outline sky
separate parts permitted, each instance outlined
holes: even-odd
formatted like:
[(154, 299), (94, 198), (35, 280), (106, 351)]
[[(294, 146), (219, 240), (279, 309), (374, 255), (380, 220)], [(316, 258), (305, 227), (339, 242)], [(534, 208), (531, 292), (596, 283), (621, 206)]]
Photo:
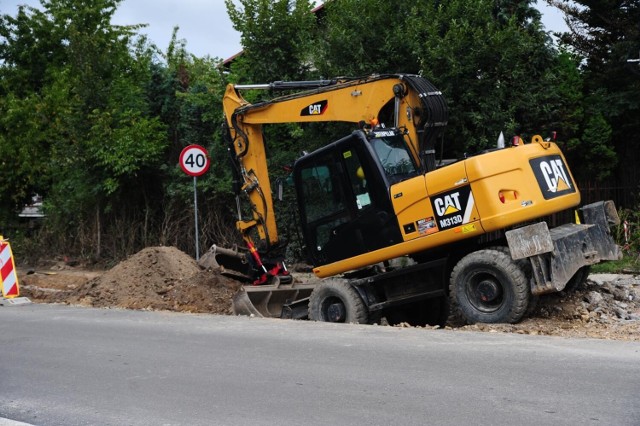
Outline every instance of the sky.
[[(225, 59), (241, 51), (240, 34), (234, 30), (226, 11), (224, 0), (123, 0), (115, 13), (112, 23), (118, 25), (149, 24), (139, 31), (148, 35), (151, 41), (164, 52), (168, 46), (174, 26), (179, 26), (178, 37), (187, 41), (186, 50), (198, 57), (208, 56)], [(561, 14), (557, 9), (547, 6), (544, 0), (538, 0), (537, 8), (543, 13), (543, 23), (548, 31), (562, 32), (567, 29)], [(26, 5), (40, 8), (40, 0), (0, 0), (0, 14), (17, 15), (18, 5)]]

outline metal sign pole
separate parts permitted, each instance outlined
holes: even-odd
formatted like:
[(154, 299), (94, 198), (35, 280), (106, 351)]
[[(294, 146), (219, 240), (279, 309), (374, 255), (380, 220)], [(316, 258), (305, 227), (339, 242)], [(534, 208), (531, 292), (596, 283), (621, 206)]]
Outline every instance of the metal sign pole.
[(195, 235), (195, 243), (196, 257), (196, 261), (200, 260), (199, 259), (199, 239), (198, 222), (198, 218), (197, 195), (197, 185), (196, 187), (197, 177), (195, 176), (193, 177), (194, 199), (194, 213)]
[(203, 147), (198, 145), (189, 145), (182, 150), (179, 159), (180, 166), (187, 175), (193, 176), (194, 206), (195, 243), (196, 255), (196, 261), (199, 261), (199, 242), (198, 219), (197, 194), (197, 176), (201, 176), (209, 169), (210, 163), (207, 150)]

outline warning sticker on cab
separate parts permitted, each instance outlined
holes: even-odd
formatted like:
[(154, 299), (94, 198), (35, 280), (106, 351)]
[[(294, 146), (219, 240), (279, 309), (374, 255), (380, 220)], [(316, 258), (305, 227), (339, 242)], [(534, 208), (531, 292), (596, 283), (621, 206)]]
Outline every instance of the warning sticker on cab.
[(430, 218), (421, 219), (416, 222), (418, 231), (420, 235), (428, 235), (434, 233), (438, 231), (433, 217), (428, 217)]
[(473, 210), (474, 204), (473, 194), (469, 185), (441, 194), (431, 199), (432, 206), (436, 216), (436, 221), (440, 230), (445, 230), (468, 223)]
[(532, 168), (544, 198), (549, 199), (576, 192), (576, 189), (567, 168), (560, 155), (551, 155), (530, 160), (530, 164)]

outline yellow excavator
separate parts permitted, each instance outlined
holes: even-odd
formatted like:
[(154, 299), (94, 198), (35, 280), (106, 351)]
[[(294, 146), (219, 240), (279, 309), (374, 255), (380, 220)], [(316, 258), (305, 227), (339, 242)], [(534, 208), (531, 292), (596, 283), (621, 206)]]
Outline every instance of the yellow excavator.
[[(584, 282), (591, 264), (621, 257), (609, 228), (620, 222), (612, 201), (592, 203), (579, 209), (579, 223), (568, 223), (550, 230), (545, 219), (554, 213), (578, 207), (581, 196), (564, 157), (555, 142), (535, 135), (528, 144), (516, 135), (506, 145), (457, 160), (444, 160), (438, 149), (449, 116), (442, 93), (422, 76), (396, 74), (328, 80), (228, 86), (224, 96), (225, 132), (233, 170), (238, 206), (237, 226), (247, 246), (241, 250), (213, 246), (201, 261), (228, 269), (244, 268), (251, 281), (234, 299), (234, 311), (239, 314), (336, 322), (373, 323), (385, 318), (391, 324), (444, 325), (451, 312), (467, 323), (519, 322), (537, 295), (560, 291)], [(283, 261), (284, 245), (279, 238), (273, 191), (283, 189), (269, 178), (263, 124), (343, 121), (354, 125), (352, 133), (296, 160), (292, 169), (301, 233), (316, 280), (310, 283), (293, 280)], [(290, 90), (286, 95), (251, 104), (241, 96), (242, 90)]]

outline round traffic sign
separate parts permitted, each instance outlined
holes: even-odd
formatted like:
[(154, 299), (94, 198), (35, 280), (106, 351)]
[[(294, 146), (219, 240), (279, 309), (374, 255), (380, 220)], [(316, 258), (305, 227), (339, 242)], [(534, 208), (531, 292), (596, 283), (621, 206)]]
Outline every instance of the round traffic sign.
[(210, 162), (207, 150), (202, 146), (193, 144), (186, 147), (181, 151), (179, 162), (182, 169), (185, 173), (191, 176), (200, 176), (206, 172), (210, 166)]

